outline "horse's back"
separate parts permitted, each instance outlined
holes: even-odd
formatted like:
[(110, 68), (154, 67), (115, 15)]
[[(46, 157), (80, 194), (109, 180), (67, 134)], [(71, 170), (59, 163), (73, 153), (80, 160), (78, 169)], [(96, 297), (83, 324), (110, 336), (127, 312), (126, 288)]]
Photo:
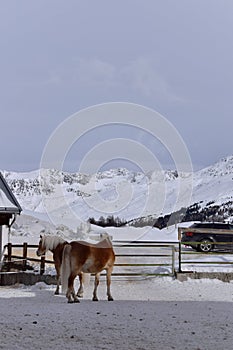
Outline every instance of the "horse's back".
[(71, 243), (70, 241), (71, 251), (73, 252), (77, 252), (79, 254), (83, 253), (84, 254), (88, 254), (90, 250), (90, 246), (91, 247), (89, 243), (84, 241), (72, 241)]
[(106, 248), (113, 249), (111, 240), (108, 238), (104, 238), (104, 239), (97, 243), (96, 246), (102, 248)]
[(89, 252), (92, 248), (95, 249), (103, 248), (105, 249), (109, 249), (113, 250), (112, 244), (110, 240), (106, 238), (107, 239), (102, 240), (99, 242), (94, 244), (86, 241), (74, 241), (70, 242), (70, 246), (71, 245), (73, 250), (80, 251)]
[(82, 272), (96, 272), (96, 270), (100, 271), (109, 266), (114, 264), (115, 260), (115, 254), (111, 244), (110, 244), (105, 240), (94, 244), (83, 241), (72, 241), (70, 244), (71, 248), (70, 253), (71, 257), (75, 260), (77, 265), (82, 266)]

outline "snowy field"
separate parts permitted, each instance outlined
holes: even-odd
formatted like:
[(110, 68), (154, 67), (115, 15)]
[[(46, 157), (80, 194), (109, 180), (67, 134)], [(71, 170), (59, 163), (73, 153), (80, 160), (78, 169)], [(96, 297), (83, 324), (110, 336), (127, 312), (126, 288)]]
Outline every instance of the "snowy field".
[(79, 304), (68, 304), (64, 295), (53, 296), (54, 286), (48, 286), (42, 283), (29, 287), (22, 286), (8, 287), (0, 287), (0, 305), (1, 313), (0, 332), (1, 336), (0, 349), (10, 350), (41, 349), (81, 349), (90, 350), (99, 349), (146, 350), (150, 349), (163, 350), (173, 349), (206, 350), (232, 349), (233, 339), (232, 327), (233, 323), (233, 283), (224, 283), (217, 280), (189, 280), (185, 282), (179, 282), (168, 277), (164, 278), (158, 278), (130, 281), (114, 278), (112, 285), (113, 302), (106, 301), (105, 290), (105, 281), (101, 280), (98, 294), (100, 302), (91, 302), (92, 286), (92, 280), (85, 290), (84, 297)]
[[(107, 302), (104, 277), (102, 277), (98, 292), (99, 302), (91, 302), (93, 283), (91, 279), (90, 285), (85, 288), (84, 297), (79, 304), (68, 304), (64, 295), (54, 296), (55, 287), (46, 285), (42, 283), (29, 287), (22, 286), (6, 287), (0, 287), (0, 308), (1, 312), (0, 331), (1, 336), (0, 349), (8, 350), (71, 349), (94, 350), (114, 349), (118, 350), (166, 350), (171, 349), (186, 350), (231, 350), (233, 346), (233, 336), (232, 332), (233, 320), (233, 283), (224, 283), (218, 280), (189, 280), (185, 282), (180, 282), (169, 277), (160, 277), (144, 279), (131, 279), (113, 277), (112, 288), (113, 302)], [(134, 240), (177, 241), (177, 228), (173, 227), (169, 229), (160, 230), (153, 228), (145, 228), (137, 229), (130, 227), (124, 228), (108, 228), (108, 233), (112, 235), (114, 240)], [(12, 243), (21, 243), (26, 241), (30, 244), (38, 244), (41, 229), (46, 233), (56, 234), (47, 223), (29, 216), (22, 215), (17, 222), (18, 227), (12, 233), (11, 239)], [(92, 227), (89, 238), (97, 237), (103, 230)], [(70, 232), (62, 231), (60, 235), (67, 239), (75, 239)], [(198, 268), (210, 271), (216, 267), (203, 265)], [(221, 264), (221, 271), (225, 270)], [(226, 259), (225, 255), (220, 259)]]

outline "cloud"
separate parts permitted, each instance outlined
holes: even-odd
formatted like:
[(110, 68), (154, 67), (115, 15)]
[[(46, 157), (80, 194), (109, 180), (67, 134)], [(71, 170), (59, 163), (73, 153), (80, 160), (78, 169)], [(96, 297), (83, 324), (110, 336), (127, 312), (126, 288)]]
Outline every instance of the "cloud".
[(171, 87), (162, 74), (156, 66), (157, 63), (153, 62), (153, 60), (148, 58), (143, 57), (135, 60), (131, 62), (122, 69), (122, 73), (125, 77), (129, 85), (133, 89), (139, 91), (143, 95), (149, 97), (153, 97), (158, 96), (166, 99), (179, 101), (183, 101), (183, 98), (178, 96), (173, 92)]
[(157, 63), (151, 59), (142, 57), (134, 60), (119, 67), (111, 63), (97, 59), (77, 59), (75, 67), (75, 78), (79, 85), (93, 88), (98, 87), (112, 88), (125, 89), (126, 87), (146, 97), (157, 97), (175, 101), (183, 102), (183, 98), (177, 95), (173, 92), (171, 87), (157, 67)]
[(184, 99), (176, 94), (169, 83), (163, 75), (158, 66), (159, 66), (157, 61), (150, 58), (141, 57), (124, 64), (120, 66), (110, 62), (95, 58), (94, 59), (90, 58), (89, 59), (79, 58), (71, 61), (69, 65), (53, 67), (53, 69), (48, 70), (48, 76), (43, 78), (40, 82), (36, 82), (40, 84), (53, 86), (57, 85), (64, 86), (72, 84), (74, 86), (80, 89), (89, 89), (93, 90), (97, 89), (101, 90), (112, 89), (119, 92), (128, 90), (143, 97), (156, 98), (167, 100), (169, 101), (184, 102)]
[(74, 68), (75, 72), (75, 78), (79, 84), (86, 86), (96, 87), (103, 86), (107, 87), (114, 86), (116, 82), (116, 68), (113, 64), (97, 59), (87, 59), (89, 60), (82, 59), (78, 59), (76, 63)]
[(167, 85), (164, 79), (157, 73), (149, 60), (145, 58), (140, 58), (129, 63), (122, 70), (123, 75), (125, 76), (127, 80), (129, 85), (134, 89), (139, 91), (143, 94), (147, 96), (152, 96), (156, 92), (163, 92), (167, 90)]

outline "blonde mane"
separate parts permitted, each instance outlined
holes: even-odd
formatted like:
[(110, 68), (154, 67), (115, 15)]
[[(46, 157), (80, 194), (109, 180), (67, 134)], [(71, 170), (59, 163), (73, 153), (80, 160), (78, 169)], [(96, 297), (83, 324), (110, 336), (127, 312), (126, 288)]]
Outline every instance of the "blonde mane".
[(46, 251), (50, 250), (52, 251), (60, 244), (64, 243), (65, 241), (62, 237), (56, 236), (44, 235), (42, 238), (42, 245), (45, 247)]

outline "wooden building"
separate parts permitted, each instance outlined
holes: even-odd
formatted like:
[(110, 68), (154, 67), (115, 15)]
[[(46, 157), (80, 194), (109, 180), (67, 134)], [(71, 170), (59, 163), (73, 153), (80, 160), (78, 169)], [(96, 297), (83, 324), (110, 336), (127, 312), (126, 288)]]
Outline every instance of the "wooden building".
[(16, 216), (20, 214), (22, 210), (21, 206), (20, 205), (11, 190), (3, 176), (1, 172), (0, 173), (0, 258), (2, 257), (3, 245), (3, 226), (10, 228), (14, 222), (16, 218)]

